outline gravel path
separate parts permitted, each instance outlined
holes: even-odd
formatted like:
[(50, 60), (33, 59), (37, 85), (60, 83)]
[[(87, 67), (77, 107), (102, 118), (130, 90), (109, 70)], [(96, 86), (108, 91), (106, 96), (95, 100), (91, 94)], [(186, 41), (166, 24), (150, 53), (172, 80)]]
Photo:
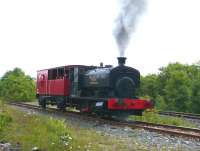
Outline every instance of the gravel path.
[(110, 136), (127, 142), (127, 145), (130, 145), (130, 151), (133, 144), (134, 146), (133, 142), (138, 145), (138, 144), (144, 148), (144, 149), (160, 151), (160, 150), (164, 150), (168, 151), (172, 150), (179, 151), (200, 151), (200, 141), (189, 139), (179, 137), (175, 137), (168, 135), (160, 134), (155, 132), (151, 132), (141, 129), (132, 129), (128, 127), (119, 127), (113, 126), (106, 124), (102, 124), (97, 121), (87, 121), (81, 120), (77, 118), (60, 115), (56, 115), (52, 114), (50, 115), (46, 113), (35, 111), (32, 110), (19, 107), (14, 107), (29, 114), (41, 114), (54, 117), (60, 119), (64, 119), (69, 123), (78, 127), (88, 129), (93, 129), (98, 133), (102, 135)]

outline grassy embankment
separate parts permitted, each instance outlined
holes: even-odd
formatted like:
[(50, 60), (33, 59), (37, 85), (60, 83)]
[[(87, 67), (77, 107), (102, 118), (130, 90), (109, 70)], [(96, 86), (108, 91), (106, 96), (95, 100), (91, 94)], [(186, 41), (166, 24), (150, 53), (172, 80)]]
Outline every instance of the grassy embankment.
[(38, 147), (42, 150), (55, 151), (63, 151), (67, 150), (78, 151), (76, 150), (83, 151), (99, 151), (106, 150), (110, 151), (115, 150), (130, 150), (134, 151), (141, 150), (148, 150), (144, 145), (140, 144), (136, 141), (134, 139), (128, 142), (128, 144), (126, 140), (121, 140), (121, 139), (97, 133), (97, 132), (91, 129), (85, 129), (75, 126), (69, 124), (64, 121), (51, 118), (47, 116), (40, 116), (35, 114), (18, 111), (10, 107), (3, 105), (0, 106), (0, 141), (9, 142), (14, 145), (19, 143), (24, 151), (30, 150), (34, 147)]
[[(47, 116), (40, 116), (35, 114), (18, 111), (3, 104), (0, 104), (0, 141), (9, 142), (14, 145), (19, 143), (24, 151), (30, 150), (34, 147), (38, 147), (42, 150), (55, 151), (63, 151), (68, 150), (75, 151), (79, 150), (80, 151), (100, 151), (105, 150), (110, 151), (117, 150), (124, 151), (128, 150), (135, 151), (139, 150), (143, 151), (150, 150), (156, 151), (155, 146), (152, 146), (152, 149), (148, 148), (143, 144), (141, 144), (135, 140), (122, 140), (118, 138), (107, 136), (100, 134), (95, 131), (91, 129), (84, 129), (70, 124), (64, 121), (51, 118)], [(137, 120), (140, 120), (152, 122), (158, 122), (159, 117), (155, 118), (155, 115), (152, 113), (145, 113), (143, 117), (136, 117)], [(167, 123), (168, 124), (169, 120), (163, 120)], [(165, 150), (165, 146), (163, 146), (163, 150)], [(183, 125), (182, 122), (178, 124)]]
[(196, 126), (196, 125), (190, 122), (178, 117), (167, 116), (159, 115), (157, 111), (155, 110), (150, 110), (152, 111), (147, 111), (143, 113), (143, 116), (130, 116), (130, 119), (133, 120), (148, 122), (160, 124), (172, 125), (179, 126), (187, 127), (191, 127), (195, 128)]

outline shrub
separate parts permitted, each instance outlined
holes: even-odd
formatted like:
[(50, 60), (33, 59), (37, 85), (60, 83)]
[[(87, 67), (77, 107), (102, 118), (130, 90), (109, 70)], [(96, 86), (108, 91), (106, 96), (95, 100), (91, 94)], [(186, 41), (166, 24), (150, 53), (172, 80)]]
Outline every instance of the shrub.
[(4, 127), (8, 125), (8, 123), (12, 121), (11, 117), (5, 114), (1, 113), (0, 114), (0, 133), (2, 131)]
[(31, 101), (35, 99), (35, 81), (29, 76), (25, 75), (25, 74), (20, 68), (16, 68), (12, 71), (9, 71), (5, 73), (0, 82), (0, 97), (5, 100), (8, 101)]
[(173, 125), (178, 126), (191, 127), (195, 127), (195, 125), (187, 121), (186, 121), (183, 119), (177, 117), (167, 116), (159, 115), (156, 110), (152, 110), (154, 111), (147, 111), (143, 113), (143, 116), (132, 116), (129, 118), (134, 120), (147, 122), (160, 124)]

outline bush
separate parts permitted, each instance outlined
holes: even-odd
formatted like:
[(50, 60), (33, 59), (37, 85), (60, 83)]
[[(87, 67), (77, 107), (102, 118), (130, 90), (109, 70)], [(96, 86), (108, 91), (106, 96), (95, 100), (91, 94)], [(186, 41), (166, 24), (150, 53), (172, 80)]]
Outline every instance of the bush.
[(5, 114), (1, 113), (0, 114), (0, 133), (2, 131), (4, 127), (8, 125), (8, 123), (12, 121), (11, 117)]
[(29, 76), (25, 75), (25, 74), (20, 68), (16, 68), (12, 71), (9, 71), (5, 73), (0, 82), (0, 96), (3, 100), (8, 101), (31, 101), (35, 99), (35, 83), (33, 79)]

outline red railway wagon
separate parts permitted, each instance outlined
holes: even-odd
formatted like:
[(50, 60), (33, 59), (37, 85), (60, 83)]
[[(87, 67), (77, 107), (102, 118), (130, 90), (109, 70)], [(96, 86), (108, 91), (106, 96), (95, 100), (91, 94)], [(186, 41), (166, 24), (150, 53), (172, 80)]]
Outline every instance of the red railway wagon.
[(37, 71), (37, 95), (41, 97), (44, 96), (69, 96), (71, 93), (71, 88), (74, 83), (74, 70), (78, 70), (83, 72), (83, 71), (87, 69), (87, 70), (91, 68), (92, 67), (86, 66), (76, 65), (73, 65), (69, 66), (65, 66), (48, 69), (41, 70)]

